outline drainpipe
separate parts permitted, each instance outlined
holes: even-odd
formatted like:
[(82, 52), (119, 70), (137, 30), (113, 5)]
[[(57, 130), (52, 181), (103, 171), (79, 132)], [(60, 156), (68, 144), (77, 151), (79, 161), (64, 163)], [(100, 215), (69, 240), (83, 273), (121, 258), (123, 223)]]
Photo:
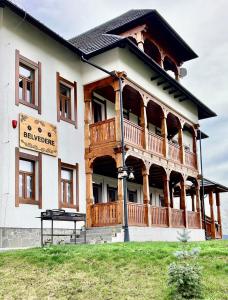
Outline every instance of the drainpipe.
[(202, 214), (204, 222), (205, 230), (205, 238), (207, 241), (207, 237), (206, 222), (205, 205), (204, 199), (205, 199), (204, 183), (203, 168), (203, 164), (202, 149), (202, 145), (201, 130), (197, 131), (199, 132), (200, 142), (200, 160), (201, 176), (202, 191), (201, 194), (201, 206)]
[[(111, 72), (96, 64), (91, 62), (86, 59), (85, 59), (82, 54), (81, 59), (81, 61), (88, 64), (101, 71), (111, 76), (119, 81), (120, 102), (120, 110), (121, 136), (121, 140), (122, 156), (122, 160), (123, 170), (127, 169), (126, 168), (125, 159), (126, 153), (124, 139), (124, 128), (123, 109), (123, 105), (122, 84), (122, 79), (116, 75), (117, 74), (113, 71)], [(128, 218), (127, 199), (127, 177), (124, 176), (122, 180), (123, 180), (123, 184), (124, 208), (124, 227), (123, 225), (124, 231), (124, 242), (126, 242), (130, 241), (129, 234)]]

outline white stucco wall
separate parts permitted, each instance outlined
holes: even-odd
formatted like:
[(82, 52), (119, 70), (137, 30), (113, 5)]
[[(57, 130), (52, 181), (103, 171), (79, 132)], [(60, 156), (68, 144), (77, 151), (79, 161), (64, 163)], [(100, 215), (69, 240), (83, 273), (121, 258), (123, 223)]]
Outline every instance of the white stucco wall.
[[(81, 63), (77, 56), (67, 49), (47, 36), (31, 25), (26, 22), (21, 23), (21, 19), (7, 9), (4, 9), (4, 20), (3, 27), (0, 31), (0, 64), (1, 68), (0, 77), (1, 98), (0, 115), (0, 141), (1, 145), (0, 150), (1, 163), (0, 172), (1, 183), (0, 198), (0, 227), (29, 227), (36, 228), (40, 227), (40, 223), (37, 218), (41, 211), (37, 206), (21, 204), (17, 209), (15, 206), (15, 147), (19, 147), (19, 126), (14, 130), (11, 125), (11, 120), (15, 119), (18, 120), (19, 113), (23, 112), (29, 115), (51, 123), (57, 126), (58, 136), (58, 157), (52, 157), (47, 155), (43, 155), (43, 176), (42, 180), (43, 192), (42, 202), (43, 206), (42, 210), (58, 208), (58, 158), (61, 158), (62, 162), (70, 164), (79, 163), (79, 202), (80, 212), (85, 212), (85, 181), (84, 158), (84, 118), (83, 89), (80, 74)], [(23, 105), (15, 106), (15, 50), (18, 49), (22, 55), (36, 62), (40, 61), (42, 64), (42, 113), (40, 116), (37, 111)], [(73, 125), (62, 121), (57, 123), (56, 86), (56, 72), (60, 72), (60, 75), (70, 81), (76, 81), (78, 89), (77, 93), (78, 99), (78, 130)], [(36, 156), (36, 152), (28, 151), (20, 149), (21, 152), (33, 153)]]

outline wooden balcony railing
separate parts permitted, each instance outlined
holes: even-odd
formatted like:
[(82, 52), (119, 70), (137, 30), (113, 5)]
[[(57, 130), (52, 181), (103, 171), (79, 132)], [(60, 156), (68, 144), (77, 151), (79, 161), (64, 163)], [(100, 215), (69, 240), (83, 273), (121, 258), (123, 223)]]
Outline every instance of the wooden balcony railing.
[(175, 209), (171, 209), (171, 221), (172, 227), (184, 227), (184, 212), (183, 210)]
[(91, 214), (92, 212), (92, 226), (98, 227), (101, 226), (109, 226), (118, 224), (120, 220), (118, 220), (118, 202), (109, 202), (107, 203), (101, 203), (92, 205)]
[(115, 118), (114, 118), (95, 123), (90, 125), (90, 140), (91, 146), (99, 145), (103, 143), (106, 143), (115, 141)]
[(164, 138), (161, 137), (149, 131), (148, 134), (148, 150), (155, 153), (162, 155), (163, 155), (163, 144)]
[(147, 226), (146, 217), (146, 205), (142, 204), (134, 203), (128, 203), (128, 219), (129, 225), (142, 226)]
[(138, 146), (141, 147), (143, 147), (143, 128), (132, 122), (128, 120), (124, 119), (124, 137), (125, 141)]
[(172, 160), (180, 163), (181, 161), (181, 151), (180, 146), (173, 143), (169, 141), (168, 144), (169, 144), (169, 148), (168, 155), (171, 160), (172, 158)]
[(187, 150), (185, 150), (185, 163), (188, 167), (189, 166), (193, 168), (196, 168), (196, 154)]
[(150, 207), (151, 217), (151, 225), (154, 226), (163, 227), (167, 227), (168, 225), (168, 208), (166, 207), (158, 207), (152, 206)]
[(187, 212), (188, 218), (188, 227), (191, 228), (200, 228), (200, 218), (199, 220), (200, 216), (198, 212), (187, 211), (189, 212)]

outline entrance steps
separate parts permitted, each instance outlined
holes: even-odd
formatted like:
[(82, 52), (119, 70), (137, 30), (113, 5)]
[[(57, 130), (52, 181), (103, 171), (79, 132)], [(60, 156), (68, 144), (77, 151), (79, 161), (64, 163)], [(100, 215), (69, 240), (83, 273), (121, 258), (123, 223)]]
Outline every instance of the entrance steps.
[[(86, 234), (86, 243), (94, 244), (101, 243), (110, 243), (114, 241), (118, 236), (118, 234), (121, 234), (122, 228), (121, 226), (115, 226), (111, 227), (92, 227), (87, 229)], [(85, 233), (84, 231), (80, 231), (76, 239), (76, 243), (84, 243), (84, 237)], [(74, 239), (72, 236), (71, 241), (71, 243), (74, 243)]]

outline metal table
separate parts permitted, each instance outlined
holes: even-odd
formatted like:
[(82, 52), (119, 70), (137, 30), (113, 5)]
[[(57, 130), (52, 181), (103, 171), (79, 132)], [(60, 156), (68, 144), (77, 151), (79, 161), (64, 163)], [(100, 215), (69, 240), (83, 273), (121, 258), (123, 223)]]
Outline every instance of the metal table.
[[(74, 236), (74, 242), (76, 245), (76, 239), (77, 235), (76, 230), (76, 223), (80, 221), (83, 221), (85, 226), (84, 243), (86, 243), (86, 214), (81, 213), (65, 212), (65, 210), (58, 209), (55, 209), (51, 210), (47, 210), (43, 212), (41, 212), (41, 216), (39, 217), (41, 220), (41, 245), (43, 248), (44, 244), (43, 240), (44, 236), (50, 236), (52, 244), (53, 244), (53, 240), (54, 236)], [(54, 221), (63, 221), (74, 222), (74, 233), (72, 234), (54, 234)], [(51, 233), (49, 234), (44, 234), (43, 231), (43, 221), (51, 221)]]

